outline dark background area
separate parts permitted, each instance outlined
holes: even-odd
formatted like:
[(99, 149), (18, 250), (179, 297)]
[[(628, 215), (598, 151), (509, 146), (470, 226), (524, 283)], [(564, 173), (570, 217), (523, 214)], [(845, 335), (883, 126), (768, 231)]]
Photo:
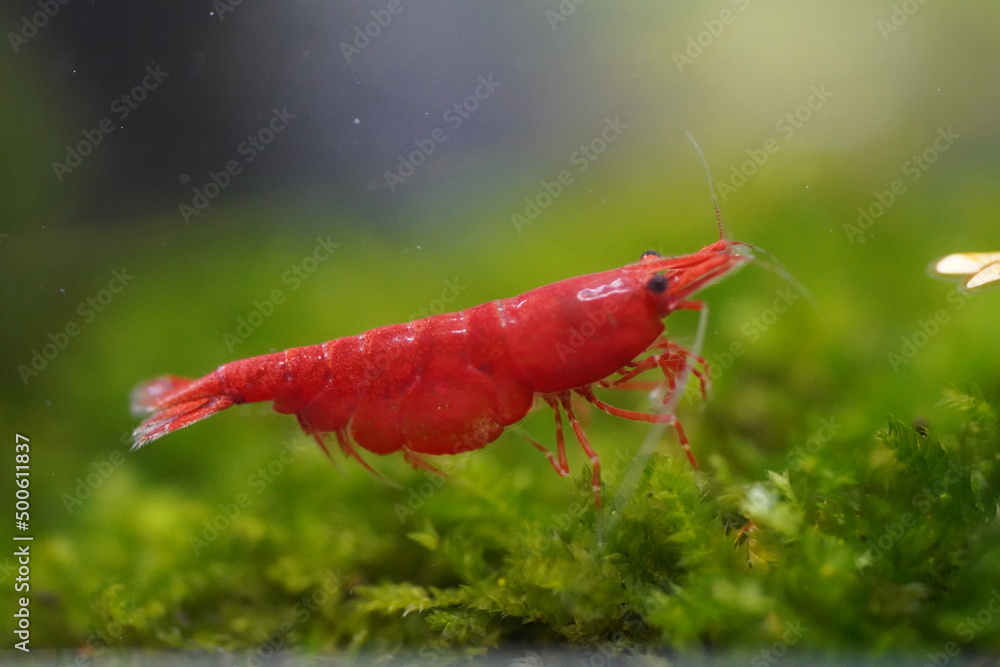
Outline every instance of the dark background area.
[[(40, 177), (104, 117), (113, 119), (115, 130), (60, 185), (73, 195), (62, 213), (68, 224), (121, 223), (168, 208), (236, 156), (238, 145), (264, 125), (276, 107), (295, 116), (294, 127), (227, 188), (227, 199), (275, 194), (350, 203), (369, 222), (383, 221), (413, 186), (388, 191), (382, 172), (397, 166), (398, 156), (414, 149), (413, 141), (441, 125), (441, 112), (473, 93), (478, 77), (494, 74), (504, 93), (469, 117), (447, 142), (449, 151), (491, 151), (513, 140), (524, 146), (541, 134), (537, 122), (554, 85), (531, 75), (542, 67), (558, 69), (550, 40), (537, 39), (552, 32), (540, 9), (525, 15), (526, 4), (426, 2), (416, 4), (404, 0), (388, 11), (388, 4), (307, 2), (244, 3), (66, 3), (27, 42), (8, 36), (11, 50), (18, 49), (7, 65), (27, 77), (8, 90), (39, 97), (46, 116), (61, 124), (39, 139), (39, 151), (18, 167)], [(123, 120), (111, 103), (140, 83), (152, 64), (168, 74)], [(13, 34), (32, 34), (17, 17), (32, 17), (40, 11), (38, 3), (8, 4), (6, 27)], [(558, 56), (568, 68), (576, 58), (596, 57), (575, 50)], [(500, 163), (480, 166), (494, 175), (507, 172)], [(573, 86), (570, 76), (557, 81), (559, 87)]]

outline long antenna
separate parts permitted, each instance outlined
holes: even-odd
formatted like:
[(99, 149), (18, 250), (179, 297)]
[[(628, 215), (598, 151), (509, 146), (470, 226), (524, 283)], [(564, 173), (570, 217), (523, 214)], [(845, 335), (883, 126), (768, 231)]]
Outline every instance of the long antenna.
[(701, 148), (693, 136), (689, 131), (684, 131), (696, 150), (700, 159), (707, 178), (712, 202), (716, 217), (717, 225), (719, 232), (720, 240), (725, 239), (724, 227), (722, 217), (714, 187), (713, 180), (708, 165)]

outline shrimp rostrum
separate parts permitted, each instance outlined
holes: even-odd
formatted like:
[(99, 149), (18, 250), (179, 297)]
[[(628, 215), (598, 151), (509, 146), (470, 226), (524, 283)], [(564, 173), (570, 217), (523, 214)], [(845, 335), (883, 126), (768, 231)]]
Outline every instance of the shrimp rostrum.
[(534, 441), (560, 475), (569, 474), (560, 413), (564, 412), (592, 466), (595, 501), (600, 500), (600, 460), (574, 414), (571, 399), (574, 394), (610, 414), (630, 420), (672, 424), (692, 466), (698, 467), (681, 425), (671, 413), (640, 412), (614, 407), (597, 397), (594, 387), (628, 388), (640, 374), (660, 369), (665, 402), (676, 391), (679, 375), (689, 367), (704, 385), (705, 363), (666, 337), (663, 319), (677, 309), (700, 310), (704, 303), (691, 298), (697, 291), (728, 274), (750, 259), (743, 243), (719, 240), (692, 254), (670, 258), (648, 251), (635, 263), (607, 271), (570, 278), (530, 290), (521, 295), (402, 324), (390, 325), (322, 343), (230, 362), (198, 379), (164, 376), (139, 385), (132, 394), (133, 413), (153, 413), (133, 431), (135, 449), (233, 405), (270, 400), (276, 412), (295, 415), (302, 428), (327, 452), (325, 437), (332, 433), (342, 452), (371, 470), (356, 448), (382, 455), (400, 452), (413, 467), (437, 471), (423, 456), (453, 454), (483, 448), (524, 417), (538, 397), (553, 408), (556, 419), (556, 454)]

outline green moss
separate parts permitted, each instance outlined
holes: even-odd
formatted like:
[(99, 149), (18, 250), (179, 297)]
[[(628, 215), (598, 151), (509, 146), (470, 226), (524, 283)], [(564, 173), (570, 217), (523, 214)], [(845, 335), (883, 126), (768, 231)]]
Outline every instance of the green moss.
[[(749, 273), (712, 288), (713, 325), (704, 344), (714, 383), (707, 402), (683, 402), (678, 410), (705, 473), (693, 473), (670, 434), (628, 489), (625, 473), (649, 428), (592, 411), (579, 414), (603, 464), (604, 506), (596, 512), (585, 458), (570, 446), (571, 479), (559, 479), (537, 451), (512, 432), (481, 451), (438, 459), (449, 479), (411, 470), (399, 457), (367, 457), (394, 488), (334, 452), (334, 466), (290, 419), (261, 404), (235, 407), (138, 452), (127, 452), (127, 393), (137, 380), (164, 371), (197, 375), (231, 358), (332, 338), (402, 318), (442, 290), (437, 277), (423, 280), (414, 259), (390, 254), (390, 264), (365, 262), (380, 252), (344, 252), (236, 350), (228, 351), (220, 338), (310, 245), (291, 251), (261, 277), (239, 274), (244, 259), (280, 245), (275, 237), (247, 234), (241, 252), (193, 249), (177, 279), (139, 282), (57, 364), (12, 405), (33, 428), (33, 647), (236, 649), (263, 657), (276, 650), (413, 652), (443, 658), (517, 647), (571, 647), (610, 655), (635, 651), (727, 651), (752, 659), (771, 649), (941, 652), (950, 642), (966, 656), (1000, 648), (1000, 544), (997, 520), (997, 403), (996, 396), (950, 388), (936, 405), (940, 384), (991, 380), (991, 337), (998, 324), (987, 296), (957, 313), (954, 324), (896, 372), (885, 357), (938, 300), (915, 280), (906, 317), (862, 323), (858, 311), (884, 315), (846, 271), (809, 284), (844, 286), (824, 299), (830, 330), (814, 335), (815, 315), (799, 307), (757, 339), (742, 331), (769, 301), (766, 275)], [(505, 269), (510, 258), (490, 252), (453, 253), (447, 275), (489, 277), (498, 284), (470, 286), (460, 308), (543, 282)], [(517, 426), (543, 442), (552, 442), (552, 414), (539, 409)], [(667, 319), (673, 340), (688, 341), (695, 321), (678, 312)], [(639, 408), (641, 397), (618, 394), (615, 403)], [(824, 254), (805, 255), (826, 276)], [(330, 285), (350, 285), (351, 297), (331, 294)], [(734, 341), (744, 345), (740, 357), (725, 356)], [(233, 283), (220, 284), (217, 275), (240, 275)]]
[[(233, 477), (216, 499), (197, 501), (141, 486), (124, 470), (115, 473), (104, 492), (85, 507), (81, 540), (47, 540), (35, 564), (60, 597), (44, 629), (49, 643), (66, 632), (80, 645), (269, 650), (278, 648), (414, 650), (446, 648), (472, 652), (522, 644), (596, 646), (609, 653), (654, 648), (750, 648), (778, 642), (805, 648), (934, 650), (950, 642), (971, 652), (1000, 646), (1000, 528), (997, 523), (998, 449), (996, 409), (980, 395), (949, 390), (938, 410), (943, 427), (910, 426), (892, 418), (871, 440), (807, 448), (786, 471), (764, 471), (758, 480), (724, 485), (710, 475), (699, 480), (679, 457), (654, 456), (621, 506), (594, 510), (587, 469), (580, 470), (568, 502), (549, 506), (517, 487), (516, 475), (503, 484), (483, 459), (469, 458), (448, 482), (434, 485), (417, 511), (401, 512), (411, 491), (429, 482), (424, 473), (411, 473), (403, 490), (380, 485), (367, 475), (344, 475), (318, 507), (314, 489), (338, 474), (324, 465), (290, 466), (265, 492), (240, 508), (241, 479)], [(383, 509), (367, 513), (331, 512), (361, 494)], [(124, 557), (140, 564), (128, 578), (114, 569)], [(116, 538), (108, 544), (91, 521)], [(510, 509), (523, 501), (521, 515)]]

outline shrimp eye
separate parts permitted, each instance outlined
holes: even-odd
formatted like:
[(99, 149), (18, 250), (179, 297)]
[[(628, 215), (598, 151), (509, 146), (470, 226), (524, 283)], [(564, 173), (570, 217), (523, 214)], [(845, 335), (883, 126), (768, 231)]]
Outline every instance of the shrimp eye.
[(654, 250), (647, 250), (641, 255), (640, 260), (644, 259), (647, 257), (661, 257), (660, 253)]
[(658, 273), (651, 278), (647, 284), (647, 288), (651, 291), (658, 294), (664, 292), (668, 286), (668, 279), (666, 275)]

